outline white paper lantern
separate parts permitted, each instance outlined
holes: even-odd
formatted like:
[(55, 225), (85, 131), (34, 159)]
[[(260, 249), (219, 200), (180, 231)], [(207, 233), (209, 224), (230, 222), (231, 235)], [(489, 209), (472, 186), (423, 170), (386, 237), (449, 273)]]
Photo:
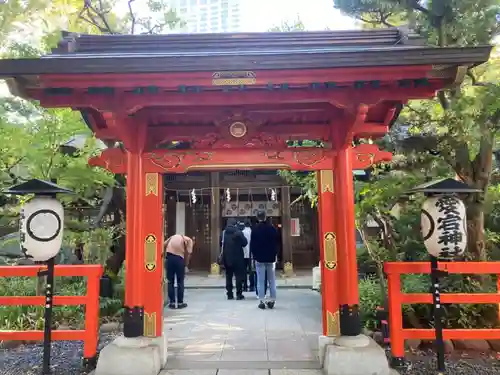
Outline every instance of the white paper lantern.
[(20, 229), (22, 250), (25, 256), (35, 261), (46, 261), (58, 254), (61, 247), (62, 241), (64, 218), (64, 212), (62, 204), (56, 199), (48, 196), (37, 196), (23, 206), (21, 212)]
[(463, 254), (465, 250), (467, 241), (466, 211), (464, 203), (458, 197), (451, 195), (440, 195), (428, 198), (423, 204), (421, 212), (421, 230), (425, 245), (429, 254), (438, 258), (449, 259)]

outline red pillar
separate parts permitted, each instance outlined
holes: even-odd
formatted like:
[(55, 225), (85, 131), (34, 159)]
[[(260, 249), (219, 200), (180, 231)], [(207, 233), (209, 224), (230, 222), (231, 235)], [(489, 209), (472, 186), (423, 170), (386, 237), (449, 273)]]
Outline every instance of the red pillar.
[(320, 244), (322, 309), (323, 335), (328, 336), (339, 336), (339, 309), (337, 273), (337, 254), (335, 232), (335, 218), (333, 182), (333, 174), (331, 170), (322, 170), (317, 173), (318, 205), (319, 227)]
[(141, 152), (135, 148), (127, 151), (126, 201), (126, 244), (125, 273), (126, 281), (124, 311), (124, 335), (127, 337), (137, 337), (143, 335), (144, 314), (143, 293), (142, 283), (143, 275), (143, 267), (144, 258), (140, 244), (140, 236), (142, 223), (141, 208), (143, 201), (144, 190)]
[(158, 337), (162, 335), (163, 317), (163, 263), (162, 259), (163, 239), (163, 189), (162, 176), (157, 173), (144, 173), (144, 187), (143, 202), (141, 207), (142, 223), (143, 223), (140, 236), (141, 246), (144, 256), (144, 260), (141, 267), (142, 269), (144, 282), (142, 291), (144, 298), (144, 336), (149, 337)]
[(354, 188), (352, 168), (352, 154), (350, 145), (344, 145), (339, 148), (334, 164), (334, 187), (335, 193), (334, 197), (335, 203), (335, 222), (337, 239), (338, 259), (338, 278), (342, 283), (338, 289), (339, 296), (340, 324), (340, 331), (341, 335), (350, 336), (355, 336), (361, 334), (361, 326), (359, 312), (359, 297), (355, 231)]

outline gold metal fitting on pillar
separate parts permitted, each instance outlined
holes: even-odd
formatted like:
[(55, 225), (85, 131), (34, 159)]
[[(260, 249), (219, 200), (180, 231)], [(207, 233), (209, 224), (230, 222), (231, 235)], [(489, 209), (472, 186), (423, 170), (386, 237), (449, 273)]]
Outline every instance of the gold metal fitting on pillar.
[(220, 268), (219, 264), (215, 263), (212, 263), (211, 266), (210, 271), (210, 275), (215, 276), (219, 276), (220, 274)]
[(292, 277), (294, 274), (293, 268), (293, 264), (290, 262), (285, 262), (283, 268), (283, 273), (285, 277)]

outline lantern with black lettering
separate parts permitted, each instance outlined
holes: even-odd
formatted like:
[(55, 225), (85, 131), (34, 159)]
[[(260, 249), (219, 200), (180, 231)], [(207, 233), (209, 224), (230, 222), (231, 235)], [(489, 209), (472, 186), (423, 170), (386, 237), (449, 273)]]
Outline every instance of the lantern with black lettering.
[(465, 250), (467, 241), (466, 209), (463, 201), (454, 195), (448, 194), (430, 196), (423, 204), (421, 212), (421, 230), (425, 246), (429, 254), (440, 259), (451, 259), (463, 254)]
[(46, 261), (57, 255), (61, 246), (63, 233), (64, 215), (64, 210), (62, 205), (56, 198), (56, 193), (72, 193), (70, 190), (62, 188), (51, 182), (34, 179), (15, 186), (5, 191), (7, 193), (18, 195), (34, 194), (34, 197), (25, 203), (21, 209), (20, 226), (20, 239), (22, 250), (25, 256), (34, 261)]
[(22, 250), (25, 256), (35, 261), (43, 262), (47, 265), (39, 269), (38, 276), (46, 276), (45, 288), (43, 350), (42, 374), (50, 374), (52, 316), (54, 280), (54, 258), (61, 246), (63, 231), (64, 212), (62, 204), (55, 198), (57, 193), (73, 193), (69, 190), (61, 187), (52, 182), (34, 179), (10, 188), (4, 193), (16, 195), (35, 195), (22, 207), (20, 220), (20, 239)]
[(440, 180), (429, 182), (413, 188), (409, 193), (424, 193), (427, 198), (423, 204), (421, 212), (421, 230), (425, 246), (429, 254), (434, 257), (441, 259), (450, 259), (463, 254), (466, 248), (467, 239), (466, 208), (461, 198), (468, 194), (481, 191), (457, 180), (449, 178)]

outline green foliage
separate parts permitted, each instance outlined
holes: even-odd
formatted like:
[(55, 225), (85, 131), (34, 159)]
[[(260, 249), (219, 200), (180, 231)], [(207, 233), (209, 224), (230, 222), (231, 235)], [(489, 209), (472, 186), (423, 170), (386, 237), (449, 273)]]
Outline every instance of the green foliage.
[[(35, 103), (8, 96), (1, 96), (0, 102), (0, 190), (30, 178), (57, 179), (58, 183), (74, 191), (75, 195), (62, 197), (66, 209), (64, 247), (64, 254), (82, 249), (84, 262), (104, 264), (115, 232), (121, 232), (123, 228), (107, 225), (96, 229), (92, 217), (96, 215), (101, 204), (104, 191), (115, 184), (114, 176), (103, 170), (88, 167), (88, 159), (98, 153), (102, 146), (93, 136), (78, 112), (64, 109), (44, 109)], [(137, 12), (132, 8), (130, 13), (118, 15), (114, 12), (116, 0), (93, 2), (86, 9), (82, 0), (58, 0), (52, 1), (38, 0), (22, 1), (10, 0), (0, 6), (0, 38), (3, 56), (20, 58), (37, 57), (55, 47), (60, 38), (61, 30), (88, 33), (128, 33), (135, 31), (142, 33), (161, 33), (180, 22), (164, 0), (151, 0)], [(41, 328), (43, 313), (42, 307), (18, 306), (0, 307), (0, 329), (30, 329)], [(37, 278), (0, 278), (0, 295), (35, 295), (37, 288)], [(0, 193), (0, 226), (17, 227), (19, 205), (24, 199), (8, 198)], [(82, 307), (65, 306), (55, 308), (55, 323), (74, 326), (81, 325), (84, 320)], [(56, 283), (58, 293), (67, 295), (84, 294), (86, 282), (77, 278), (67, 278)], [(116, 298), (101, 300), (101, 315), (110, 318), (119, 313), (123, 304), (123, 291), (118, 291)]]
[(359, 288), (360, 312), (361, 319), (365, 328), (372, 330), (378, 327), (377, 321), (375, 316), (376, 308), (383, 305), (383, 297), (378, 280), (372, 277), (367, 277), (360, 280), (358, 284)]
[(294, 21), (290, 22), (291, 21), (284, 21), (279, 25), (277, 25), (268, 30), (271, 32), (285, 32), (304, 31), (305, 27), (303, 23), (298, 16)]
[(359, 20), (370, 26), (382, 27), (399, 26), (407, 23), (414, 31), (424, 36), (433, 44), (439, 44), (439, 38), (440, 28), (443, 28), (444, 39), (448, 45), (458, 45), (487, 44), (500, 29), (495, 17), (500, 11), (500, 2), (496, 0), (481, 0), (477, 1), (459, 0), (438, 0), (426, 2), (415, 0), (336, 0), (334, 3), (336, 8), (340, 9), (342, 12)]
[(118, 0), (110, 0), (106, 1), (99, 1), (97, 4), (85, 7), (78, 15), (74, 23), (77, 28), (88, 27), (91, 33), (118, 34), (162, 34), (173, 28), (182, 22), (177, 15), (174, 9), (169, 6), (169, 2), (165, 0), (146, 0), (146, 7), (137, 6), (134, 0), (128, 2), (128, 11), (125, 15), (121, 15), (115, 12)]
[[(26, 330), (43, 329), (44, 315), (44, 311), (43, 306), (0, 306), (0, 330)], [(34, 296), (37, 284), (36, 278), (20, 277), (6, 278), (4, 277), (0, 279), (0, 296)], [(82, 328), (85, 321), (85, 311), (83, 306), (55, 306), (53, 312), (54, 329), (61, 325), (68, 326), (72, 328)], [(86, 295), (86, 282), (84, 278), (76, 277), (69, 278), (56, 278), (55, 283), (55, 295)], [(117, 295), (113, 298), (109, 299), (101, 299), (100, 308), (100, 314), (101, 320), (109, 320), (117, 317), (121, 311), (123, 304), (122, 296)]]
[(301, 196), (297, 199), (301, 200), (306, 199), (310, 202), (312, 207), (316, 206), (318, 197), (317, 196), (317, 184), (316, 173), (312, 172), (304, 172), (296, 171), (280, 170), (279, 175), (285, 179), (289, 184), (293, 186), (297, 186), (301, 187), (302, 191)]
[[(410, 261), (425, 260), (427, 256), (419, 231), (421, 198), (409, 201), (404, 192), (425, 180), (458, 175), (464, 182), (483, 190), (483, 194), (472, 195), (466, 200), (469, 229), (468, 259), (500, 259), (499, 238), (498, 173), (494, 163), (494, 152), (498, 147), (498, 132), (500, 124), (499, 73), (498, 58), (496, 54), (487, 64), (469, 69), (463, 85), (440, 92), (434, 100), (411, 102), (402, 112), (398, 121), (384, 141), (384, 146), (395, 154), (388, 170), (376, 171), (369, 183), (358, 183), (356, 187), (359, 199), (357, 206), (358, 223), (361, 228), (372, 218), (382, 226), (380, 238), (368, 239), (369, 257), (362, 253), (363, 267), (369, 267), (370, 260), (379, 265), (388, 260)], [(496, 17), (500, 12), (500, 0), (481, 0), (474, 2), (463, 0), (444, 1), (352, 0), (339, 0), (334, 3), (337, 8), (363, 22), (366, 28), (406, 25), (419, 34), (431, 45), (443, 46), (454, 45), (464, 46), (488, 44), (500, 29)], [(482, 305), (445, 306), (447, 313), (447, 327), (489, 327), (496, 323), (494, 306)], [(445, 277), (444, 291), (467, 292), (488, 292), (491, 288), (489, 278), (476, 279), (459, 275)], [(405, 323), (409, 326), (430, 325), (431, 310), (429, 305), (405, 306)], [(404, 290), (408, 292), (429, 292), (429, 275), (407, 275), (402, 278)]]

